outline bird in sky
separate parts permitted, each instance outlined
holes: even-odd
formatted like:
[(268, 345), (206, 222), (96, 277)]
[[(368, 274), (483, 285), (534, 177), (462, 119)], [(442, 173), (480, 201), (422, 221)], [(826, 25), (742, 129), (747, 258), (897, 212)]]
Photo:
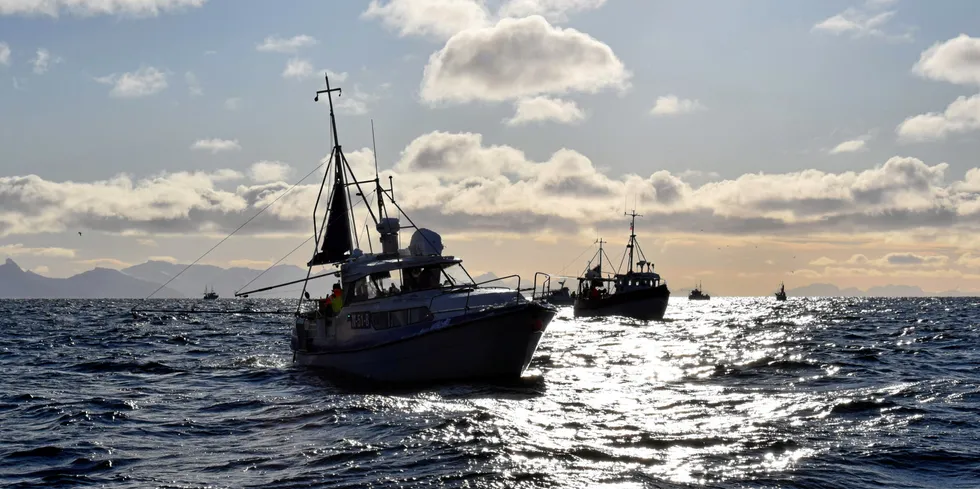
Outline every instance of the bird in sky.
[(82, 236), (82, 232), (79, 231), (78, 234), (80, 236)]

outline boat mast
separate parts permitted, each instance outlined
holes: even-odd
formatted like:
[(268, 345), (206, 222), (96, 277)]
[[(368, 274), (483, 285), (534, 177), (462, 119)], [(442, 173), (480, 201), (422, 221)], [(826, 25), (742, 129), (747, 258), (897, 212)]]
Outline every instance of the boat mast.
[(598, 242), (599, 246), (598, 255), (599, 262), (598, 266), (600, 277), (601, 279), (602, 269), (602, 259), (603, 251), (602, 246), (604, 242), (600, 237), (597, 242)]
[(623, 214), (631, 217), (630, 232), (630, 236), (629, 241), (627, 246), (628, 250), (629, 258), (628, 269), (628, 273), (633, 273), (633, 262), (634, 256), (633, 252), (635, 240), (636, 236), (634, 231), (635, 219), (637, 217), (643, 217), (636, 213), (635, 209), (629, 213), (625, 213)]

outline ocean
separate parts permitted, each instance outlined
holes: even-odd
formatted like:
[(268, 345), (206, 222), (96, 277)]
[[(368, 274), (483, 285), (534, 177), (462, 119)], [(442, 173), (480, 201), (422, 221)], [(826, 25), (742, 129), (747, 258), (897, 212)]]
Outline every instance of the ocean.
[[(717, 298), (701, 303), (672, 298), (665, 321), (642, 324), (610, 318), (578, 320), (564, 307), (550, 326), (530, 368), (519, 381), (387, 387), (335, 379), (291, 365), (289, 316), (157, 316), (136, 321), (129, 312), (135, 301), (63, 300), (0, 300), (0, 487), (220, 488), (279, 487), (758, 488), (980, 487), (980, 298), (826, 299)], [(252, 307), (290, 310), (292, 301), (257, 300)], [(192, 301), (147, 301), (153, 307), (178, 307)], [(219, 300), (221, 307), (241, 308), (242, 301)]]

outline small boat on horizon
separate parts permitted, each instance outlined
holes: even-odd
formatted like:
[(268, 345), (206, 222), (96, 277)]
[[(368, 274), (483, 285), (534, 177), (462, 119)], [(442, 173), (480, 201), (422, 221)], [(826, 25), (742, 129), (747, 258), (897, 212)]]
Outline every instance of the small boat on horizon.
[(780, 289), (775, 293), (775, 297), (777, 301), (785, 301), (787, 300), (787, 296), (785, 290), (784, 285), (781, 281)]
[(215, 300), (219, 298), (219, 296), (214, 290), (213, 285), (209, 291), (206, 286), (205, 291), (203, 297), (204, 300)]
[(710, 295), (703, 293), (701, 284), (699, 283), (690, 293), (688, 299), (691, 300), (710, 300)]
[[(554, 305), (523, 297), (519, 276), (513, 275), (476, 283), (457, 257), (444, 255), (441, 235), (417, 225), (395, 201), (391, 176), (388, 189), (381, 186), (377, 170), (374, 180), (358, 180), (342, 151), (331, 96), (341, 88), (331, 88), (326, 76), (326, 90), (318, 90), (316, 100), (325, 93), (330, 104), (330, 129), (334, 145), (314, 207), (314, 253), (305, 279), (237, 294), (241, 296), (295, 283), (303, 283), (291, 338), (294, 363), (381, 382), (425, 382), (479, 378), (519, 378), (528, 366), (546, 329), (558, 310)], [(374, 252), (368, 230), (368, 252), (362, 252), (354, 226), (352, 195), (360, 198), (380, 238), (380, 251)], [(309, 280), (336, 276), (332, 294), (323, 298), (311, 298), (306, 288)], [(408, 248), (399, 247), (400, 216), (407, 220), (406, 228), (414, 228)], [(517, 279), (517, 289), (488, 286), (490, 282)], [(335, 266), (336, 270), (312, 276), (314, 266)], [(322, 196), (327, 204), (325, 212), (318, 209)]]
[(575, 301), (575, 293), (570, 291), (570, 290), (565, 284), (566, 279), (562, 278), (559, 282), (559, 289), (548, 291), (542, 299), (547, 302), (556, 306), (566, 306), (573, 305)]
[[(654, 264), (647, 261), (636, 239), (634, 230), (635, 218), (639, 215), (634, 212), (626, 215), (631, 215), (630, 236), (623, 259), (628, 259), (628, 271), (623, 274), (617, 273), (605, 276), (602, 269), (603, 241), (598, 239), (599, 249), (587, 265), (585, 274), (578, 279), (579, 285), (574, 304), (574, 316), (579, 317), (604, 316), (623, 316), (640, 320), (662, 320), (668, 303), (670, 292), (665, 281), (654, 271)], [(641, 259), (636, 262), (638, 270), (634, 270), (634, 253)], [(597, 266), (592, 269), (592, 262), (598, 260)]]

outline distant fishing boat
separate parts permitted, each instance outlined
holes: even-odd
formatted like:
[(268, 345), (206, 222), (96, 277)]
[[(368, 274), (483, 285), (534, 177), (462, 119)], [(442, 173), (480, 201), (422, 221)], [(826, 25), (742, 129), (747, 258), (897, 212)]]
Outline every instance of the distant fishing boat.
[[(624, 259), (628, 256), (628, 271), (623, 274), (617, 273), (607, 277), (602, 270), (603, 240), (598, 241), (599, 249), (587, 265), (586, 272), (578, 280), (579, 284), (574, 306), (574, 315), (578, 317), (601, 316), (623, 316), (641, 320), (662, 320), (665, 313), (669, 298), (670, 292), (665, 281), (654, 270), (654, 264), (647, 261), (637, 241), (634, 231), (635, 219), (639, 214), (631, 212), (630, 236)], [(634, 270), (634, 253), (641, 259), (636, 262), (637, 270)], [(594, 261), (598, 264), (591, 268)]]
[(691, 300), (710, 300), (710, 295), (703, 293), (700, 282), (690, 293), (688, 299)]
[(565, 284), (565, 279), (559, 280), (559, 288), (555, 290), (551, 290), (544, 294), (543, 299), (545, 301), (556, 306), (564, 306), (573, 305), (575, 300), (575, 293), (570, 291), (570, 290)]
[(214, 290), (212, 285), (210, 292), (206, 287), (203, 297), (204, 300), (215, 300), (219, 298), (219, 296)]
[[(518, 377), (526, 370), (546, 328), (557, 312), (556, 306), (522, 296), (519, 276), (513, 275), (475, 284), (459, 258), (444, 255), (441, 235), (417, 226), (396, 202), (390, 176), (388, 189), (381, 186), (377, 171), (374, 180), (357, 180), (339, 142), (331, 94), (341, 88), (331, 88), (326, 77), (326, 90), (317, 91), (316, 101), (325, 93), (330, 105), (330, 127), (334, 145), (313, 212), (317, 217), (321, 195), (328, 204), (319, 227), (314, 219), (315, 248), (306, 279), (290, 283), (303, 283), (303, 291), (296, 310), (291, 346), (296, 364), (333, 370), (363, 378), (393, 382), (414, 382), (486, 377)], [(369, 253), (362, 252), (355, 229), (351, 194), (361, 198), (380, 237), (380, 251), (375, 253), (368, 234)], [(332, 295), (321, 299), (311, 298), (306, 290), (309, 281), (324, 277), (338, 277)], [(399, 249), (399, 232), (401, 228), (400, 215), (415, 229), (407, 248)], [(490, 283), (517, 278), (518, 289), (485, 286)], [(336, 266), (339, 270), (311, 276), (313, 266)], [(369, 202), (370, 189), (362, 184), (373, 185), (377, 202)], [(290, 284), (286, 284), (235, 294), (241, 296)], [(323, 192), (332, 171), (333, 181), (327, 196)]]
[(786, 301), (787, 297), (783, 283), (781, 283), (780, 288), (775, 294), (775, 297), (777, 301)]

